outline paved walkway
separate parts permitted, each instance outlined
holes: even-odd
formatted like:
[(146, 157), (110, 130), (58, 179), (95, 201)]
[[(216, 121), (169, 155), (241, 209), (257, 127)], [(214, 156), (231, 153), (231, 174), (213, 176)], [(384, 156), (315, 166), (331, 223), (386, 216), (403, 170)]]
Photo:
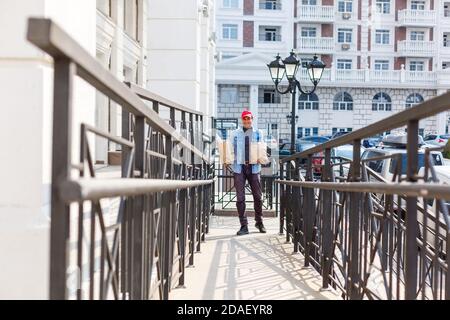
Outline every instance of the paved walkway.
[(254, 226), (254, 222), (250, 224), (250, 235), (238, 237), (234, 235), (238, 228), (238, 217), (219, 217), (215, 216), (211, 218), (210, 232), (206, 239), (206, 243), (202, 243), (202, 252), (195, 254), (195, 267), (186, 269), (186, 288), (176, 288), (171, 293), (171, 299), (202, 300), (209, 299), (220, 300), (224, 299), (237, 300), (283, 299), (288, 300), (319, 299), (341, 299), (335, 291), (320, 291), (321, 279), (313, 268), (303, 269), (303, 256), (299, 254), (292, 255), (292, 244), (286, 244), (284, 236), (278, 235), (278, 218), (266, 218), (265, 223), (268, 233), (260, 235)]

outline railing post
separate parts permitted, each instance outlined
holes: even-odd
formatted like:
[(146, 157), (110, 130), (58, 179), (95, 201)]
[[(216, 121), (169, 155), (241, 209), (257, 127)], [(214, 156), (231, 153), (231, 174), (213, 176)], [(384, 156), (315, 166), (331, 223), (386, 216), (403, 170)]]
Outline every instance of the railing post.
[[(181, 275), (179, 279), (179, 286), (183, 288), (185, 281), (185, 268), (186, 246), (186, 236), (187, 226), (186, 222), (187, 206), (187, 190), (184, 189), (180, 191), (179, 218), (179, 229), (180, 253), (181, 258), (180, 263), (180, 271)], [(182, 110), (181, 117), (181, 129), (183, 137), (186, 138), (186, 131), (187, 127), (186, 122), (186, 112)], [(185, 150), (183, 147), (183, 154), (182, 177), (183, 180), (188, 180), (188, 172), (187, 167), (185, 162), (186, 158)]]
[[(285, 203), (284, 205), (285, 199), (285, 186), (284, 184), (280, 184), (279, 188), (280, 196), (280, 222), (279, 227), (280, 225), (279, 231), (279, 235), (283, 235), (284, 233), (285, 213)], [(284, 163), (280, 162), (280, 180), (285, 180), (284, 173), (285, 175), (284, 168)]]
[[(405, 268), (405, 299), (410, 300), (416, 299), (417, 281), (417, 256), (418, 252), (417, 241), (417, 231), (418, 227), (417, 220), (417, 197), (406, 197), (406, 219)], [(408, 122), (407, 129), (407, 180), (410, 182), (417, 182), (418, 162), (418, 138), (419, 124), (418, 120), (412, 120)]]
[[(196, 203), (195, 199), (196, 195), (196, 188), (191, 188), (189, 191), (189, 251), (189, 266), (193, 268), (194, 262), (195, 240), (195, 217), (196, 219), (195, 213)], [(190, 142), (193, 146), (195, 142), (194, 131), (194, 117), (191, 112), (189, 115), (189, 122)], [(191, 179), (195, 179), (195, 156), (192, 150), (190, 155), (191, 171)]]
[[(301, 209), (300, 187), (294, 186), (296, 187), (292, 187), (292, 199), (291, 203), (292, 209), (293, 241), (294, 247), (294, 253), (299, 253), (299, 247), (300, 235), (299, 231), (300, 223), (300, 217), (302, 210)], [(295, 158), (295, 170), (293, 176), (293, 180), (297, 181), (299, 180), (300, 160)]]
[[(333, 254), (332, 250), (333, 246), (332, 216), (333, 215), (332, 190), (323, 190), (322, 211), (322, 258), (322, 288), (327, 289), (330, 282), (328, 278), (331, 271), (330, 268), (332, 264)], [(332, 173), (331, 158), (331, 149), (325, 149), (325, 155), (324, 159), (325, 165), (322, 171), (322, 181), (327, 182), (331, 182)]]
[[(314, 216), (315, 214), (315, 193), (314, 189), (310, 188), (304, 188), (303, 195), (303, 205), (301, 209), (303, 217), (304, 240), (305, 250), (305, 259), (304, 266), (309, 267), (310, 263), (311, 243), (313, 239)], [(306, 181), (313, 181), (312, 154), (309, 154), (307, 160)]]
[(73, 81), (76, 68), (74, 64), (68, 59), (55, 59), (54, 66), (53, 127), (52, 162), (51, 211), (50, 254), (50, 288), (49, 295), (51, 300), (62, 300), (67, 298), (66, 283), (66, 275), (68, 264), (69, 252), (68, 245), (70, 226), (70, 206), (60, 199), (59, 192), (59, 184), (70, 178), (71, 158), (72, 106)]
[[(359, 248), (360, 250), (359, 240), (360, 224), (361, 194), (353, 191), (350, 195), (349, 229), (350, 256), (349, 269), (350, 284), (348, 287), (350, 291), (350, 299), (360, 299), (360, 290), (359, 286), (360, 282), (360, 256)], [(353, 141), (353, 151), (352, 174), (352, 182), (361, 182), (361, 140), (358, 139)]]
[[(132, 253), (133, 239), (133, 222), (132, 224), (133, 216), (133, 197), (128, 197), (124, 202), (124, 222), (121, 228), (121, 248), (122, 252), (121, 257), (121, 268), (122, 270), (121, 275), (123, 300), (132, 298), (133, 283), (132, 281), (133, 267)], [(121, 165), (122, 177), (128, 177), (133, 176), (134, 168), (134, 157), (132, 160), (129, 150), (122, 148), (122, 160)], [(130, 141), (131, 134), (130, 123), (130, 113), (124, 109), (122, 109), (122, 138)], [(94, 266), (92, 263), (91, 268), (91, 277), (94, 273)], [(93, 291), (89, 294), (93, 300)], [(130, 169), (127, 163), (129, 162)], [(126, 158), (129, 161), (125, 161)]]
[[(285, 185), (285, 199), (284, 197), (285, 203), (285, 215), (286, 221), (285, 219), (286, 227), (286, 243), (290, 243), (290, 225), (292, 221), (292, 206), (291, 201), (292, 193), (292, 187), (289, 185)], [(291, 180), (292, 174), (292, 164), (290, 160), (288, 163), (287, 161), (287, 175), (286, 180)]]
[[(143, 222), (144, 208), (144, 195), (135, 196), (132, 218), (133, 230), (132, 236), (133, 240), (132, 255), (133, 264), (132, 275), (132, 288), (131, 299), (135, 300), (139, 300), (143, 299), (143, 269), (144, 265), (143, 258), (143, 244), (144, 234), (143, 230), (144, 226)], [(135, 169), (140, 172), (138, 178), (144, 178), (145, 168), (145, 118), (136, 116), (135, 119), (134, 137), (135, 147)]]

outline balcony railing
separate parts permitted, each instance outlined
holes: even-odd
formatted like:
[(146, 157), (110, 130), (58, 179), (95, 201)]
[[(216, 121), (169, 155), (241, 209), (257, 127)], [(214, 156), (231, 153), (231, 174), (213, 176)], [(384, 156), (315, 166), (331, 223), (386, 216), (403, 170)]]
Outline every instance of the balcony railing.
[(432, 10), (417, 10), (406, 9), (398, 11), (398, 19), (399, 23), (403, 25), (416, 26), (432, 26), (436, 25), (436, 11)]
[(433, 56), (436, 52), (436, 43), (433, 41), (417, 41), (407, 40), (403, 40), (398, 42), (398, 51), (400, 55), (405, 56), (422, 57), (426, 57)]
[[(398, 70), (382, 70), (360, 69), (338, 69), (333, 66), (330, 68), (325, 68), (321, 81), (323, 85), (339, 82), (349, 84), (360, 85), (364, 82), (364, 85), (377, 85), (384, 84), (388, 85), (410, 84), (419, 85), (419, 84), (431, 86), (436, 85), (440, 81), (445, 80), (447, 84), (450, 79), (450, 72), (441, 71), (437, 72), (431, 71), (408, 71), (404, 69)], [(305, 67), (299, 71), (299, 79), (306, 82), (310, 80)]]
[(297, 8), (297, 19), (304, 22), (333, 22), (335, 17), (335, 10), (334, 6), (309, 5), (299, 5)]
[(330, 37), (298, 37), (297, 48), (300, 52), (311, 53), (332, 53), (335, 49), (335, 45), (334, 38)]

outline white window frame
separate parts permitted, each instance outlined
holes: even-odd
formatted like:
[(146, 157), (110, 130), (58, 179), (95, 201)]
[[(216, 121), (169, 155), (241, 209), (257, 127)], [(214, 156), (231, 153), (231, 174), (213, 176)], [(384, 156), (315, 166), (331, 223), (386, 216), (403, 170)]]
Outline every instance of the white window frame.
[[(392, 8), (390, 0), (376, 0), (375, 3), (375, 13), (378, 14), (385, 14), (383, 15), (391, 14), (391, 8)], [(383, 12), (386, 10), (386, 6), (388, 8), (387, 12)]]
[[(410, 60), (408, 63), (408, 71), (426, 71), (426, 61), (422, 60)], [(417, 70), (417, 67), (421, 65), (422, 66), (422, 70)], [(413, 65), (415, 70), (411, 70), (411, 69)]]
[[(412, 41), (425, 41), (426, 37), (425, 31), (419, 30), (411, 30), (409, 36), (409, 40)], [(421, 35), (422, 39), (418, 39)], [(413, 34), (415, 38), (414, 40), (413, 38)]]
[[(391, 30), (387, 29), (375, 29), (375, 44), (384, 46), (385, 45), (390, 45), (391, 39)], [(385, 41), (386, 39), (387, 41), (387, 42)], [(386, 38), (387, 36), (387, 40)]]
[[(427, 10), (427, 2), (423, 0), (411, 0), (409, 8), (412, 10), (416, 10), (420, 11)], [(415, 6), (415, 8), (412, 7)]]
[(351, 70), (353, 67), (353, 61), (352, 59), (344, 58), (339, 58), (341, 59), (336, 59), (336, 68), (339, 70)]
[[(229, 104), (237, 103), (238, 101), (238, 94), (239, 92), (237, 87), (221, 87), (220, 90), (220, 103)], [(225, 101), (224, 97), (232, 97), (229, 99), (226, 99)], [(234, 98), (235, 99), (230, 99), (232, 98)]]
[[(222, 8), (225, 9), (239, 9), (240, 7), (240, 0), (222, 0)], [(232, 6), (233, 3), (236, 3), (236, 6)], [(228, 5), (225, 4), (228, 3)]]
[(382, 102), (374, 102), (373, 98), (372, 101), (372, 111), (385, 111), (389, 112), (392, 111), (392, 99), (386, 92), (379, 92), (375, 95), (379, 94), (383, 94), (387, 96), (391, 99), (391, 101), (386, 100)]
[[(377, 71), (385, 71), (390, 69), (390, 65), (391, 65), (390, 61), (385, 59), (374, 59), (373, 69)], [(387, 68), (385, 68), (383, 67), (387, 65)], [(376, 67), (379, 66), (379, 68)]]
[[(350, 13), (354, 12), (355, 8), (354, 7), (354, 1), (352, 0), (338, 0), (337, 3), (337, 11), (340, 13)], [(342, 3), (344, 4), (343, 11), (341, 11), (340, 4)], [(349, 9), (350, 6), (350, 11)]]
[[(301, 37), (316, 38), (317, 36), (317, 27), (309, 26), (301, 26), (300, 32), (301, 36)], [(310, 35), (313, 31), (314, 32), (314, 36)], [(304, 30), (305, 32), (308, 35), (304, 35)]]
[[(337, 39), (338, 43), (343, 43), (352, 44), (353, 42), (353, 29), (351, 28), (337, 28)], [(344, 33), (343, 34), (344, 41), (340, 41), (339, 39), (339, 35), (340, 33)], [(350, 34), (350, 41), (348, 41), (348, 37)]]
[[(239, 40), (239, 25), (236, 23), (223, 23), (222, 26), (222, 32), (221, 34), (222, 38), (220, 39), (224, 40), (229, 41), (234, 41)], [(235, 29), (234, 28), (236, 29), (236, 38), (231, 38), (231, 29)], [(228, 38), (225, 37), (225, 29), (229, 29), (228, 34)]]

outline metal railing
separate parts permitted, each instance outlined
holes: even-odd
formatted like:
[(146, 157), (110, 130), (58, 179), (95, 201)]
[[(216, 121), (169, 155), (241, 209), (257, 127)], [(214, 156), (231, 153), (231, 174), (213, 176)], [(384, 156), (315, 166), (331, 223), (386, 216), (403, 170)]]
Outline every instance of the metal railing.
[[(342, 296), (347, 299), (450, 299), (450, 223), (448, 203), (450, 196), (450, 186), (438, 182), (431, 153), (443, 148), (424, 148), (424, 171), (419, 174), (419, 159), (418, 124), (420, 120), (450, 109), (450, 93), (446, 93), (373, 124), (284, 159), (280, 166), (280, 219), (280, 233), (286, 232), (286, 239), (293, 242), (295, 252), (302, 252), (305, 256), (305, 267), (312, 266), (321, 273), (323, 288), (332, 287), (342, 292)], [(406, 166), (400, 161), (401, 156), (398, 152), (381, 158), (361, 158), (361, 139), (403, 126), (407, 126)], [(371, 168), (370, 162), (389, 158), (393, 163), (392, 180), (388, 181)], [(332, 149), (345, 144), (353, 144), (353, 160), (332, 159)], [(317, 166), (316, 157), (322, 158), (320, 181), (314, 181), (313, 172)], [(342, 167), (339, 174), (335, 167)]]
[[(215, 194), (215, 210), (221, 210), (231, 209), (236, 210), (237, 194), (234, 185), (234, 177), (233, 172), (228, 169), (223, 165), (219, 163), (218, 158), (215, 164), (215, 175), (216, 179)], [(271, 169), (263, 167), (261, 173), (262, 204), (263, 210), (273, 210), (278, 217), (279, 206), (278, 186), (275, 182), (278, 177), (277, 173), (270, 174), (264, 169)], [(252, 194), (250, 186), (246, 184), (245, 189), (247, 208), (252, 208), (249, 204), (253, 202), (253, 199), (250, 195)]]
[[(194, 253), (199, 250), (208, 228), (208, 218), (213, 209), (214, 165), (204, 153), (203, 128), (204, 115), (130, 84), (126, 85), (120, 81), (51, 20), (33, 18), (29, 20), (27, 39), (32, 43), (54, 58), (53, 129), (50, 252), (50, 299), (148, 299), (158, 297), (167, 300), (172, 287), (185, 284), (185, 268), (194, 264)], [(73, 85), (76, 75), (122, 107), (122, 137), (118, 137), (86, 124), (81, 125), (79, 159), (73, 159), (71, 146), (73, 101)], [(88, 135), (101, 137), (122, 146), (122, 159), (117, 178), (97, 178)], [(160, 108), (168, 108), (170, 122), (163, 120), (158, 113)], [(108, 201), (112, 204), (108, 213), (104, 203)]]

